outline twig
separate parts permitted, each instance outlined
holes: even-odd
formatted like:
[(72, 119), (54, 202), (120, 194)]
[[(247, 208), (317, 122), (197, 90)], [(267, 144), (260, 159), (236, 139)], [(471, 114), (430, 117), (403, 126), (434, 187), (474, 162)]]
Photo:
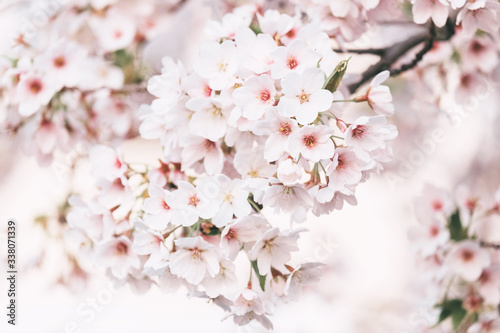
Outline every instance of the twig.
[(385, 48), (369, 48), (367, 49), (333, 49), (334, 52), (340, 53), (344, 53), (363, 54), (372, 54), (376, 55), (383, 56), (386, 50)]
[[(361, 74), (361, 77), (358, 81), (348, 85), (348, 89), (352, 94), (361, 86), (379, 73), (385, 70), (391, 70), (391, 77), (413, 68), (420, 62), (425, 54), (431, 50), (434, 44), (434, 41), (443, 41), (448, 40), (455, 34), (454, 26), (450, 18), (443, 28), (436, 29), (432, 23), (428, 30), (418, 34), (384, 49), (370, 49), (380, 53), (380, 60), (376, 63), (370, 66), (366, 71)], [(426, 42), (422, 50), (417, 53), (415, 57), (410, 63), (402, 65), (400, 68), (395, 69), (391, 69), (391, 66), (399, 59), (409, 51), (420, 44)]]
[(425, 32), (414, 36), (404, 41), (397, 43), (390, 47), (385, 50), (385, 52), (379, 61), (373, 65), (370, 66), (366, 71), (362, 73), (361, 77), (358, 81), (348, 85), (348, 88), (351, 93), (354, 93), (358, 88), (371, 79), (376, 75), (382, 71), (390, 69), (391, 65), (397, 60), (405, 54), (411, 49), (425, 41), (429, 38), (429, 33)]

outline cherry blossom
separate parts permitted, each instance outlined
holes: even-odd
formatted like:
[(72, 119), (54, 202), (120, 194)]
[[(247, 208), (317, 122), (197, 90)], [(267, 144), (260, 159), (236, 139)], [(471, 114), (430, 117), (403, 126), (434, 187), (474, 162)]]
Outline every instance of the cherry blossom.
[(413, 0), (413, 9), (412, 7), (414, 22), (421, 24), (425, 23), (431, 17), (435, 25), (439, 27), (444, 26), (448, 17), (448, 3), (443, 0), (425, 0), (419, 1)]
[(291, 257), (290, 252), (299, 250), (298, 249), (295, 238), (284, 234), (276, 227), (265, 232), (252, 248), (248, 255), (251, 260), (257, 260), (257, 264), (259, 268), (259, 272), (263, 275), (270, 273), (271, 266), (278, 268), (278, 269), (284, 266)]
[(177, 250), (171, 257), (169, 266), (170, 270), (173, 274), (183, 278), (188, 282), (194, 284), (199, 284), (206, 276), (214, 277), (220, 272), (219, 255), (215, 247), (198, 236), (199, 237), (188, 237), (176, 240), (175, 243)]
[(319, 112), (326, 111), (331, 107), (331, 103), (333, 99), (331, 92), (322, 88), (324, 84), (324, 75), (322, 71), (317, 69), (308, 69), (301, 75), (294, 73), (290, 73), (285, 76), (282, 81), (282, 91), (285, 95), (280, 98), (278, 105), (278, 109), (283, 116), (295, 116), (299, 124), (304, 125), (312, 123), (317, 117)]
[(260, 118), (264, 115), (266, 108), (273, 105), (275, 101), (276, 90), (273, 82), (270, 77), (264, 74), (259, 76), (253, 76), (245, 82), (244, 86), (235, 90), (233, 94), (234, 102), (236, 105), (242, 109), (242, 116), (250, 120), (256, 120)]

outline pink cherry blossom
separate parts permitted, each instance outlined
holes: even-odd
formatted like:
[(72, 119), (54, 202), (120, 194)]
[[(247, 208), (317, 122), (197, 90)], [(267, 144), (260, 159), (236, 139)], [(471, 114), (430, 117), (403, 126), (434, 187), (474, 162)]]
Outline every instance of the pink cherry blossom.
[(264, 233), (262, 237), (257, 241), (248, 255), (251, 260), (257, 260), (257, 264), (259, 269), (260, 274), (265, 275), (269, 273), (272, 266), (279, 269), (280, 268), (291, 259), (291, 252), (298, 250), (295, 238), (282, 234), (278, 228), (273, 228)]
[(302, 73), (302, 75), (293, 72), (286, 75), (282, 81), (282, 91), (285, 95), (280, 98), (278, 105), (278, 109), (282, 115), (296, 118), (299, 124), (304, 125), (312, 123), (317, 117), (319, 112), (328, 110), (331, 106), (333, 98), (332, 94), (328, 90), (322, 89), (325, 81), (324, 73), (318, 69), (308, 69)]
[(490, 259), (487, 252), (479, 247), (476, 243), (469, 241), (464, 241), (454, 248), (448, 257), (450, 266), (455, 272), (468, 281), (474, 281), (479, 278), (483, 269), (490, 264)]
[(307, 68), (315, 68), (320, 59), (320, 55), (309, 49), (304, 41), (300, 40), (294, 40), (287, 47), (281, 46), (274, 51), (272, 56), (274, 61), (271, 67), (271, 77), (274, 79), (281, 79), (291, 72), (296, 72), (300, 74)]
[(412, 0), (413, 6), (412, 8), (414, 21), (419, 24), (424, 24), (431, 17), (436, 26), (440, 27), (444, 26), (448, 17), (448, 3), (444, 0)]
[(300, 155), (310, 161), (315, 163), (320, 161), (322, 159), (327, 159), (332, 158), (335, 151), (334, 142), (329, 138), (333, 135), (333, 131), (328, 126), (322, 125), (314, 126), (310, 125), (306, 125), (291, 135), (289, 145), (289, 149), (290, 155), (296, 159), (298, 159)]
[(276, 90), (273, 81), (269, 76), (264, 74), (259, 76), (253, 76), (245, 82), (243, 86), (235, 90), (233, 94), (234, 102), (242, 111), (242, 116), (250, 120), (257, 120), (263, 116), (267, 107), (274, 105), (275, 100)]
[(188, 237), (176, 240), (175, 243), (177, 250), (171, 255), (169, 267), (172, 274), (176, 275), (183, 278), (189, 283), (194, 284), (199, 284), (206, 276), (214, 277), (219, 273), (220, 269), (219, 253), (215, 247), (199, 237)]

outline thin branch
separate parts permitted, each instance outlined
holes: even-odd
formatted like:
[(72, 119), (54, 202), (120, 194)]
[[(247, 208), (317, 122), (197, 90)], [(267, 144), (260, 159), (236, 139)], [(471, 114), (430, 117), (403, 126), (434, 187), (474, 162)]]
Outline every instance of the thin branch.
[(386, 49), (386, 51), (379, 61), (369, 67), (366, 71), (362, 73), (361, 77), (358, 81), (348, 85), (348, 88), (351, 93), (354, 93), (358, 88), (371, 79), (376, 75), (381, 72), (385, 70), (389, 70), (392, 64), (405, 54), (411, 49), (425, 41), (429, 38), (429, 33), (425, 32), (416, 35), (404, 41), (397, 43), (390, 47)]
[(369, 48), (367, 49), (334, 49), (332, 50), (338, 53), (343, 53), (362, 54), (372, 54), (376, 55), (383, 56), (387, 49), (383, 48)]
[[(417, 34), (403, 41), (386, 48), (378, 50), (377, 52), (381, 52), (381, 57), (379, 61), (369, 67), (366, 71), (361, 74), (361, 77), (358, 81), (348, 85), (348, 89), (352, 94), (360, 87), (379, 73), (385, 70), (391, 70), (391, 77), (413, 68), (421, 61), (424, 55), (432, 49), (435, 41), (443, 41), (448, 40), (455, 34), (454, 26), (451, 20), (448, 20), (447, 24), (442, 28), (436, 29), (432, 23), (427, 31)], [(399, 59), (415, 47), (425, 42), (423, 49), (419, 51), (411, 62), (403, 65), (399, 68), (395, 69), (391, 69), (392, 65)]]

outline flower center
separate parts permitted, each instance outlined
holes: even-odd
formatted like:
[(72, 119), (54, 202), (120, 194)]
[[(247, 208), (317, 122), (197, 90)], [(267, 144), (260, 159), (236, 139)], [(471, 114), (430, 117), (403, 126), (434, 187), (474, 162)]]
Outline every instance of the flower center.
[(200, 200), (197, 196), (196, 194), (193, 195), (189, 197), (188, 205), (192, 205), (190, 206), (196, 207), (197, 205), (200, 201)]
[(167, 204), (165, 200), (164, 201), (163, 199), (162, 204), (163, 209), (168, 210), (170, 210), (171, 209), (169, 205)]
[(267, 90), (265, 90), (260, 92), (260, 100), (263, 102), (267, 102), (271, 97), (270, 92)]
[(219, 71), (225, 72), (227, 70), (228, 64), (226, 63), (219, 63), (218, 67)]
[(309, 148), (313, 148), (315, 146), (316, 142), (316, 138), (312, 135), (306, 135), (308, 136), (303, 136), (303, 142), (305, 146)]
[(215, 146), (215, 142), (213, 142), (207, 139), (208, 140), (205, 140), (204, 146), (207, 151), (212, 150)]
[(53, 60), (53, 63), (55, 67), (60, 68), (64, 67), (66, 65), (66, 61), (64, 57), (65, 56), (59, 56)]
[(237, 239), (237, 233), (234, 229), (230, 229), (227, 234), (226, 237), (231, 240)]
[(31, 81), (29, 85), (29, 89), (33, 94), (37, 94), (42, 90), (43, 86), (40, 80), (38, 80), (34, 79), (36, 80)]
[(361, 138), (363, 135), (365, 131), (364, 127), (362, 126), (358, 126), (353, 130), (352, 135), (353, 137), (357, 138)]
[(218, 116), (222, 115), (222, 109), (219, 107), (215, 105), (213, 105), (211, 111), (211, 112), (214, 116)]
[(305, 92), (303, 90), (301, 94), (297, 96), (299, 98), (300, 104), (302, 104), (308, 102), (309, 102), (309, 100), (310, 94), (308, 94)]
[(441, 211), (443, 207), (443, 203), (440, 201), (437, 200), (432, 203), (432, 208), (436, 211)]
[(208, 85), (204, 87), (204, 94), (206, 97), (210, 97), (210, 96), (212, 92), (212, 90)]
[(430, 233), (431, 237), (436, 237), (439, 233), (439, 228), (436, 226), (432, 226), (430, 229)]
[(229, 193), (224, 197), (223, 202), (229, 202), (231, 203), (234, 197), (231, 193)]
[(118, 255), (124, 255), (128, 253), (128, 248), (127, 244), (123, 243), (124, 242), (121, 242), (117, 243), (115, 248)]
[(291, 134), (292, 130), (289, 123), (285, 122), (283, 123), (281, 123), (280, 126), (279, 130), (280, 134), (284, 135), (285, 136), (289, 136)]
[(193, 248), (191, 252), (191, 256), (193, 260), (196, 260), (200, 259), (201, 255), (201, 251), (197, 248)]
[(469, 250), (470, 249), (466, 249), (462, 251), (462, 259), (466, 262), (471, 261), (473, 259), (474, 255), (473, 251)]
[(292, 56), (291, 56), (288, 58), (287, 65), (289, 69), (293, 69), (297, 67), (298, 65), (296, 58)]
[(271, 240), (266, 241), (264, 245), (264, 248), (269, 255), (272, 255), (273, 249), (275, 247), (275, 243), (272, 241), (275, 239), (271, 239)]
[(471, 50), (475, 53), (480, 53), (484, 48), (484, 46), (476, 40), (472, 43), (471, 48)]

